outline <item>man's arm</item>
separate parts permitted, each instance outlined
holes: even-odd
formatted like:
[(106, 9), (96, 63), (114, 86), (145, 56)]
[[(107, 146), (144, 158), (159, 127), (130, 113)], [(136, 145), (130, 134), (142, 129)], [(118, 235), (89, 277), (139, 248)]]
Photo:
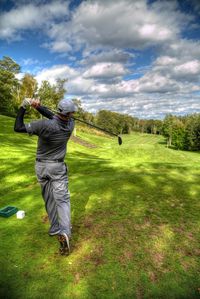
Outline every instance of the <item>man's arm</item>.
[(52, 119), (54, 115), (54, 113), (50, 111), (47, 107), (43, 106), (40, 106), (36, 107), (36, 110), (42, 115), (48, 118), (48, 119)]
[(39, 100), (37, 100), (26, 98), (28, 99), (24, 99), (20, 108), (17, 114), (14, 127), (14, 131), (16, 132), (23, 133), (27, 133), (27, 130), (24, 123), (24, 118), (25, 112), (27, 107), (31, 105), (33, 107), (40, 113), (44, 116), (48, 118), (48, 119), (52, 119), (54, 115), (54, 113), (50, 111), (47, 107), (43, 106), (40, 106), (40, 104)]
[(24, 122), (24, 116), (26, 109), (30, 104), (30, 99), (26, 98), (28, 99), (24, 99), (21, 105), (21, 106), (18, 111), (15, 122), (14, 129), (15, 132), (23, 133), (27, 133), (27, 132)]
[(38, 99), (32, 99), (31, 102), (31, 106), (36, 109), (39, 113), (49, 119), (52, 119), (54, 115), (54, 113), (48, 109), (48, 108), (44, 106), (40, 106), (40, 100)]

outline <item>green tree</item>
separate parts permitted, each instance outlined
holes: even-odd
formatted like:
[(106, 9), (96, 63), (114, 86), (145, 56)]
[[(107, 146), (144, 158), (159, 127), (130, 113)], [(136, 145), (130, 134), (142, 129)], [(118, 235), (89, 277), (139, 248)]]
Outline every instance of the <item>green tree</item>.
[[(32, 98), (37, 90), (37, 82), (33, 75), (29, 74), (25, 74), (23, 78), (20, 80), (18, 85), (16, 89), (14, 105), (15, 110), (17, 110), (22, 101), (25, 97)], [(32, 115), (36, 116), (36, 113), (32, 113), (34, 112), (31, 110), (29, 111), (28, 109), (29, 116)]]
[(163, 134), (166, 138), (167, 136), (167, 145), (170, 146), (172, 145), (172, 140), (173, 124), (173, 116), (169, 114), (168, 116), (167, 114), (163, 122)]
[(150, 119), (148, 120), (144, 120), (144, 131), (145, 133), (154, 134), (160, 134), (162, 131), (162, 121), (160, 120)]
[(38, 90), (38, 95), (40, 98), (42, 105), (49, 107), (51, 109), (56, 109), (58, 102), (62, 99), (63, 99), (66, 92), (64, 85), (67, 80), (65, 79), (59, 79), (55, 82), (57, 83), (52, 85), (47, 81), (43, 81), (39, 89)]
[(186, 149), (186, 136), (185, 125), (181, 118), (176, 116), (171, 115), (167, 115), (164, 120), (163, 125), (163, 134), (166, 138), (167, 136), (167, 142), (168, 146), (174, 146), (178, 149)]
[(186, 133), (184, 124), (178, 119), (175, 119), (174, 122), (173, 126), (172, 139), (172, 144), (178, 149), (186, 149)]
[(117, 134), (121, 133), (120, 125), (119, 120), (118, 118), (117, 120), (117, 113), (106, 110), (100, 110), (97, 114), (96, 119), (97, 125), (105, 129)]
[(189, 116), (188, 115), (186, 122), (186, 149), (195, 151), (200, 150), (200, 114), (194, 114)]
[(74, 98), (71, 100), (73, 101), (77, 108), (76, 116), (81, 119), (87, 120), (84, 118), (84, 112), (85, 114), (84, 108), (83, 110), (81, 100)]
[(138, 119), (131, 116), (127, 114), (123, 114), (106, 110), (102, 110), (98, 112), (95, 119), (96, 119), (96, 124), (100, 126), (105, 129), (107, 129), (117, 134), (121, 133), (125, 134), (129, 134), (130, 132), (134, 130), (138, 130)]
[(20, 96), (20, 100), (21, 100), (26, 97), (30, 98), (34, 97), (35, 92), (36, 94), (37, 88), (37, 84), (38, 86), (36, 79), (32, 76), (34, 75), (29, 74), (25, 74), (21, 81), (19, 96)]
[(20, 72), (20, 66), (14, 61), (13, 61), (10, 57), (4, 56), (2, 60), (0, 60), (0, 112), (1, 114), (10, 115), (14, 115), (14, 110), (17, 92), (19, 86), (19, 82), (16, 77), (16, 74)]

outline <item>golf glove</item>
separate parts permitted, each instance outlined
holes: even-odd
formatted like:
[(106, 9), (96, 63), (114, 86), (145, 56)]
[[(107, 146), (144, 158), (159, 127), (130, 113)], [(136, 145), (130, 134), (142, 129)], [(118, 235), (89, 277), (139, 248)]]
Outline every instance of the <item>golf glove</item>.
[(31, 98), (24, 98), (24, 100), (23, 100), (21, 105), (24, 109), (28, 109), (26, 108), (29, 107), (31, 104)]
[(37, 108), (40, 106), (40, 99), (38, 98), (32, 98), (30, 101), (30, 105), (34, 108), (36, 109)]

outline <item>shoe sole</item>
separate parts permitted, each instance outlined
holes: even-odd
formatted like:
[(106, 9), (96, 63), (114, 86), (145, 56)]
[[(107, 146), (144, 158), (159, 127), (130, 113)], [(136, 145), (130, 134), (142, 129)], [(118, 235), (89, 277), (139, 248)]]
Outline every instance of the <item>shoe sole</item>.
[(63, 235), (58, 235), (58, 241), (59, 241), (61, 246), (59, 250), (60, 250), (60, 254), (63, 255), (68, 255), (70, 252), (69, 240), (67, 236)]
[(59, 231), (55, 231), (57, 232), (49, 233), (49, 236), (54, 236), (59, 234), (61, 232)]

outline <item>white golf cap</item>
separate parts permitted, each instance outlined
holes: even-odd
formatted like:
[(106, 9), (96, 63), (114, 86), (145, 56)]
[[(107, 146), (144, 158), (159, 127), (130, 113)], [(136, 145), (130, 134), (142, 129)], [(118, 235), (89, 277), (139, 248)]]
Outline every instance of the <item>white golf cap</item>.
[(65, 115), (70, 112), (76, 112), (78, 110), (76, 106), (72, 100), (65, 99), (61, 100), (58, 104), (57, 109), (58, 113), (63, 114), (61, 115)]

